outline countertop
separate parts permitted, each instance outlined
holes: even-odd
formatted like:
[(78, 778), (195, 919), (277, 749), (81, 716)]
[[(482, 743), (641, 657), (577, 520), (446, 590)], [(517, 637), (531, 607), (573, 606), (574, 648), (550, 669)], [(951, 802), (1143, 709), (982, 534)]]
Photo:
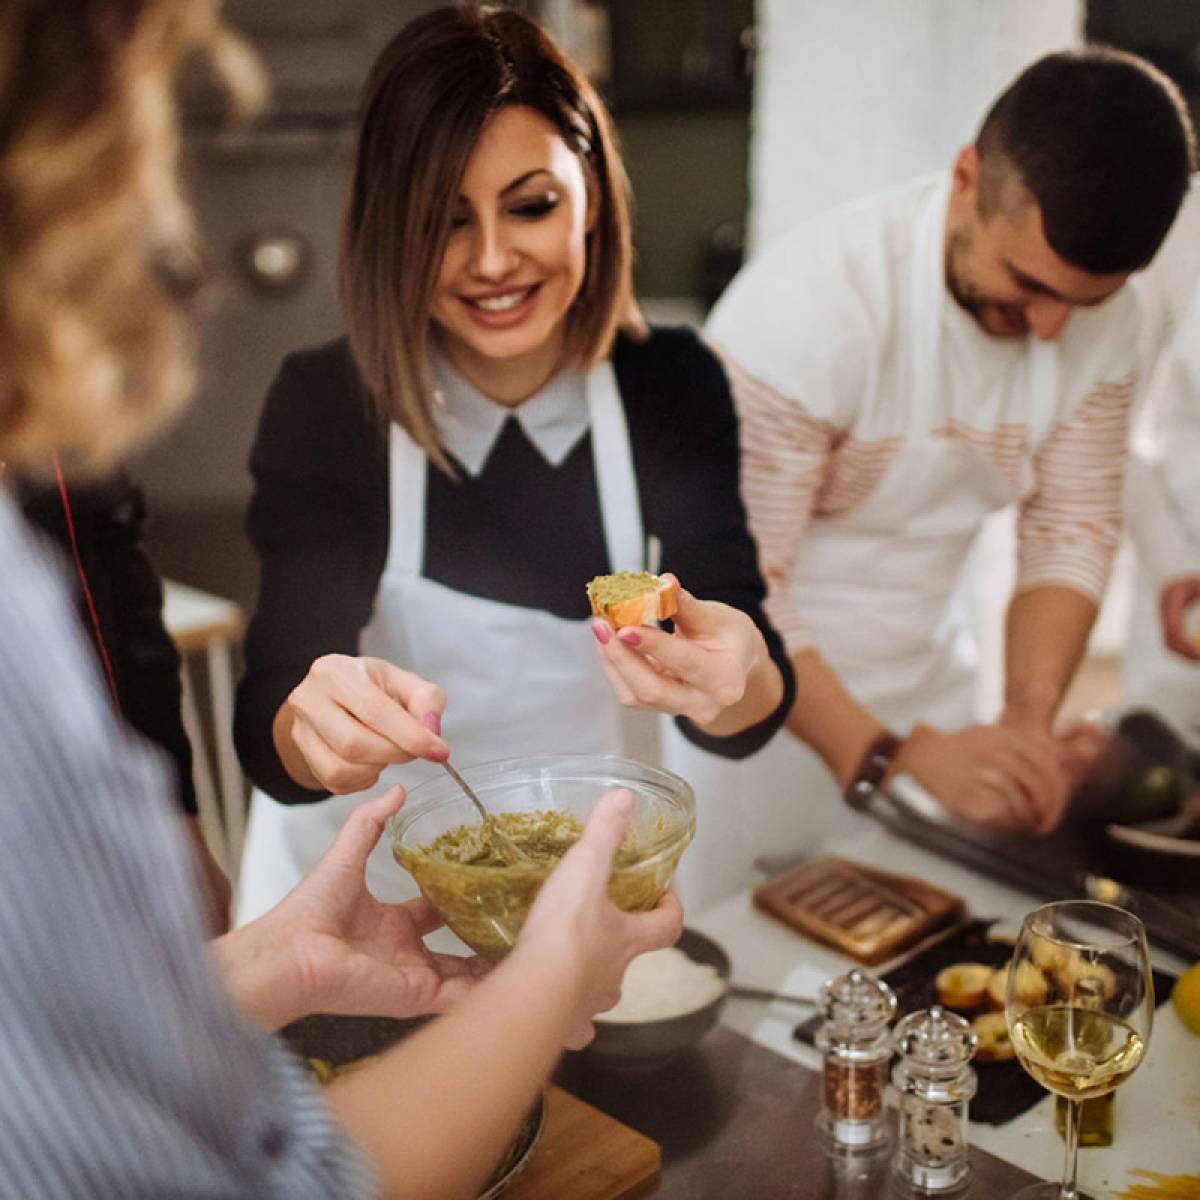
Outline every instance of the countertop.
[[(879, 1200), (889, 1192), (891, 1146), (868, 1156), (825, 1155), (818, 1142), (813, 1124), (820, 1108), (821, 1077), (815, 1072), (768, 1050), (728, 1028), (717, 1027), (690, 1053), (656, 1072), (642, 1077), (599, 1071), (576, 1059), (569, 1059), (560, 1070), (557, 1081), (578, 1096), (660, 1143), (663, 1154), (662, 1180), (654, 1200)], [(1033, 1177), (976, 1147), (972, 1147), (973, 1186), (970, 1195), (979, 1199), (1010, 1196)]]
[[(1098, 1200), (1114, 1198), (1139, 1179), (1134, 1170), (1155, 1171), (1168, 1175), (1200, 1174), (1200, 1039), (1183, 1025), (1169, 1003), (1158, 1008), (1146, 1060), (1117, 1094), (1114, 1146), (1080, 1150), (1078, 1182)], [(733, 960), (733, 978), (741, 984), (810, 994), (820, 982), (852, 965), (833, 950), (816, 944), (754, 909), (748, 891), (687, 917), (688, 924), (720, 942)], [(928, 880), (964, 896), (973, 915), (998, 918), (1015, 934), (1025, 913), (1039, 904), (1036, 898), (982, 877), (963, 866), (916, 847), (880, 827), (871, 826), (849, 838), (835, 836), (815, 851), (838, 855)], [(1059, 1178), (1064, 1148), (1053, 1126), (1053, 1100), (1050, 1096), (1018, 1119), (999, 1127), (971, 1124), (971, 1144), (1046, 1178)], [(723, 1023), (784, 1058), (817, 1069), (817, 1052), (793, 1040), (792, 1031), (812, 1010), (731, 997), (724, 1010)], [(1172, 956), (1155, 951), (1155, 966), (1177, 973), (1183, 965)], [(809, 1192), (740, 1191), (744, 1196), (807, 1196)], [(797, 1125), (797, 1141), (809, 1135)]]

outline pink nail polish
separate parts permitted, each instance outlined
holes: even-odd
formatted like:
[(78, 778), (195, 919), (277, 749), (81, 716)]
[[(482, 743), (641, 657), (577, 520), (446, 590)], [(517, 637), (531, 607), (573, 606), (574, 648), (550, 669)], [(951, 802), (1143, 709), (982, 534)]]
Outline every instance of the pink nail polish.
[(441, 736), (440, 721), (440, 714), (433, 712), (427, 712), (423, 718), (423, 722), (427, 728), (437, 736)]
[(603, 622), (598, 619), (593, 619), (592, 624), (592, 629), (597, 642), (602, 645), (606, 645), (610, 640), (611, 636), (607, 627)]
[(641, 644), (641, 636), (634, 630), (630, 628), (626, 628), (619, 631), (618, 636), (623, 643), (631, 647), (635, 647)]

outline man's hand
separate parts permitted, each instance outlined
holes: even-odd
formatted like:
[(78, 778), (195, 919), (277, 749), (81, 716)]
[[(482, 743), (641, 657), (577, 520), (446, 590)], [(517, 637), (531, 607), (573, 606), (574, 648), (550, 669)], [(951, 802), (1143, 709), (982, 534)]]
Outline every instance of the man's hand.
[(234, 996), (249, 1013), (273, 1028), (311, 1012), (404, 1017), (443, 1011), (472, 987), (488, 968), (480, 960), (431, 952), (422, 938), (443, 923), (424, 898), (400, 904), (382, 904), (365, 887), (366, 860), (384, 832), (385, 822), (403, 803), (403, 789), (395, 788), (355, 809), (318, 865), (274, 909), (216, 944)]
[(1100, 758), (1110, 747), (1113, 735), (1096, 723), (1085, 718), (1074, 723), (1059, 735), (1059, 741), (1063, 751), (1064, 766), (1068, 773), (1072, 793), (1081, 786)]
[(1069, 799), (1070, 783), (1062, 748), (1049, 733), (1030, 727), (1017, 729), (978, 725), (950, 734), (919, 725), (904, 744), (894, 762), (894, 770), (910, 773), (950, 811), (967, 819), (998, 830), (1046, 834), (1059, 824)]
[(1200, 576), (1188, 576), (1169, 581), (1161, 590), (1159, 599), (1160, 617), (1164, 644), (1174, 653), (1188, 660), (1200, 662), (1200, 629), (1194, 626), (1189, 630), (1187, 620), (1188, 610), (1200, 600)]

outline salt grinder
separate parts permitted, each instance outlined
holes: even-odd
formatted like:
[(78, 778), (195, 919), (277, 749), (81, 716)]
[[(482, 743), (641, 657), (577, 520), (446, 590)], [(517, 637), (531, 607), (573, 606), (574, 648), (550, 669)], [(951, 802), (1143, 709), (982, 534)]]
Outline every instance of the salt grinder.
[(884, 1104), (887, 1065), (893, 1051), (889, 1028), (897, 1008), (896, 997), (888, 985), (857, 968), (824, 984), (820, 990), (820, 1006), (825, 1020), (814, 1041), (824, 1057), (822, 1107), (816, 1123), (824, 1146), (832, 1150), (857, 1150), (877, 1146), (887, 1140)]
[(970, 1065), (977, 1039), (966, 1019), (937, 1006), (910, 1014), (901, 1020), (894, 1031), (898, 1060), (891, 1076), (899, 1099), (899, 1132), (893, 1170), (903, 1195), (943, 1195), (965, 1189), (970, 1180), (967, 1134), (968, 1104), (976, 1089), (976, 1075)]

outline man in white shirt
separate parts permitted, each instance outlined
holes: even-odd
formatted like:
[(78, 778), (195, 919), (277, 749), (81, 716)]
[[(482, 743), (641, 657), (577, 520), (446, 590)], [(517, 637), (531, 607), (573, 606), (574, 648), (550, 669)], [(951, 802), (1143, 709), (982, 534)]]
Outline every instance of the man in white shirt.
[[(809, 221), (765, 250), (743, 270), (714, 310), (707, 331), (730, 371), (742, 419), (743, 487), (771, 591), (767, 609), (784, 637), (797, 674), (797, 699), (787, 726), (816, 752), (852, 802), (890, 771), (907, 771), (959, 815), (1000, 828), (1045, 831), (1057, 824), (1067, 799), (1068, 775), (1051, 723), (1085, 647), (1117, 539), (1128, 415), (1136, 377), (1136, 311), (1124, 282), (1154, 256), (1183, 198), (1194, 155), (1193, 133), (1177, 90), (1153, 68), (1129, 55), (1091, 48), (1047, 56), (1028, 68), (999, 98), (949, 174), (922, 178)], [(1005, 708), (995, 725), (972, 725), (972, 649), (951, 603), (968, 550), (984, 517), (1012, 502), (1019, 508), (1017, 585), (1007, 615)]]

